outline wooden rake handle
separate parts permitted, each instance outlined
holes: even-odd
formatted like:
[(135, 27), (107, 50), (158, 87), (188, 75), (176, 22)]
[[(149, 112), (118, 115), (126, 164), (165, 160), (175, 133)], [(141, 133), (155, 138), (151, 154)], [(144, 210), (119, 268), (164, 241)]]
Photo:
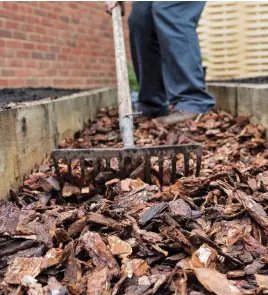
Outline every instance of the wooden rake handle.
[(121, 9), (120, 5), (119, 5), (112, 9), (113, 29), (114, 37), (115, 57), (116, 63), (117, 80), (118, 92), (118, 102), (120, 121), (120, 128), (122, 135), (123, 139), (124, 147), (130, 147), (134, 146), (133, 131), (133, 121), (131, 100), (127, 66), (124, 38), (122, 22)]

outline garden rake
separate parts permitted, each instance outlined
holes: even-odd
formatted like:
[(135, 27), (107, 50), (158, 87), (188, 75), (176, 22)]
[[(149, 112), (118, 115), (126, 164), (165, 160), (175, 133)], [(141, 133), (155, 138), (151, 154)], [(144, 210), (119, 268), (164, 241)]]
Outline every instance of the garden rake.
[(159, 183), (163, 185), (164, 157), (168, 157), (171, 161), (171, 182), (174, 183), (176, 178), (176, 154), (184, 154), (184, 175), (187, 176), (189, 172), (189, 162), (191, 153), (196, 153), (196, 175), (200, 173), (202, 154), (202, 146), (198, 144), (168, 145), (148, 147), (135, 147), (133, 133), (133, 116), (137, 114), (133, 113), (131, 102), (127, 68), (125, 48), (120, 5), (117, 5), (112, 11), (114, 38), (117, 77), (118, 91), (118, 102), (120, 121), (120, 128), (123, 140), (124, 148), (117, 148), (63, 149), (57, 149), (52, 152), (51, 156), (54, 162), (57, 172), (58, 170), (58, 161), (61, 159), (66, 161), (68, 165), (68, 174), (72, 179), (72, 169), (71, 164), (74, 159), (80, 159), (81, 173), (83, 178), (85, 175), (85, 160), (90, 159), (93, 164), (94, 175), (97, 175), (100, 165), (100, 161), (105, 160), (107, 169), (110, 169), (111, 158), (117, 158), (119, 163), (119, 173), (121, 178), (125, 177), (125, 168), (126, 159), (130, 159), (132, 164), (135, 165), (138, 158), (143, 158), (144, 162), (144, 171), (145, 181), (150, 183), (151, 179), (151, 157), (158, 157), (159, 169)]

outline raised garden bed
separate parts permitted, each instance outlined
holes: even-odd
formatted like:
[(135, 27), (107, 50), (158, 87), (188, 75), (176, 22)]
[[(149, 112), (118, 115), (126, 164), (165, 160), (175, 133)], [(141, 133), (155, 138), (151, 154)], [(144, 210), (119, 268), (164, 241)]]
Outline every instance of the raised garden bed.
[[(205, 145), (201, 177), (182, 177), (183, 158), (177, 157), (177, 184), (170, 186), (169, 160), (164, 161), (164, 187), (162, 192), (159, 187), (157, 158), (152, 161), (151, 184), (144, 183), (142, 162), (124, 181), (117, 178), (118, 166), (116, 160), (112, 164), (110, 173), (101, 172), (95, 177), (91, 165), (87, 165), (85, 181), (81, 179), (79, 160), (72, 163), (73, 184), (68, 177), (66, 162), (60, 163), (60, 175), (56, 177), (54, 167), (48, 159), (27, 179), (17, 192), (10, 191), (10, 200), (1, 203), (0, 228), (1, 240), (0, 259), (3, 294), (112, 294), (141, 295), (145, 294), (220, 295), (265, 294), (267, 287), (268, 258), (267, 247), (268, 220), (267, 215), (268, 195), (268, 162), (267, 143), (264, 138), (264, 127), (251, 125), (246, 117), (235, 117), (225, 112), (212, 112), (180, 126), (163, 127), (154, 120), (139, 117), (135, 123), (135, 140), (137, 145), (173, 144), (197, 141)], [(102, 109), (96, 120), (73, 138), (61, 141), (60, 146), (80, 148), (95, 146), (122, 147), (116, 108)], [(192, 159), (191, 170), (194, 163)]]
[(207, 82), (209, 83), (223, 83), (223, 84), (227, 83), (231, 83), (252, 84), (268, 84), (268, 76), (258, 76), (260, 77), (244, 78), (239, 79), (221, 80), (213, 80)]
[[(116, 104), (117, 95), (116, 89), (106, 88), (88, 91), (85, 91), (56, 98), (51, 96), (40, 100), (32, 101), (24, 101), (20, 103), (13, 104), (11, 108), (0, 110), (0, 132), (1, 136), (0, 147), (0, 199), (6, 198), (10, 188), (16, 189), (22, 182), (25, 175), (29, 175), (34, 168), (41, 163), (44, 158), (58, 145), (59, 141), (67, 137), (72, 137), (75, 132), (81, 130), (88, 121), (96, 118), (97, 112), (100, 107)], [(12, 95), (8, 100), (13, 100)]]
[(255, 77), (257, 78), (238, 79), (226, 81), (211, 81), (207, 83), (207, 87), (209, 91), (216, 99), (216, 108), (224, 110), (236, 116), (244, 115), (249, 117), (250, 121), (254, 124), (262, 124), (267, 130), (268, 126), (268, 116), (267, 112), (268, 106), (268, 77)]
[(64, 89), (47, 87), (45, 88), (33, 88), (30, 87), (26, 88), (6, 88), (0, 89), (0, 109), (5, 109), (13, 107), (17, 104), (19, 103), (33, 101), (37, 101), (45, 98), (49, 98), (54, 99), (83, 91), (87, 91), (90, 89)]

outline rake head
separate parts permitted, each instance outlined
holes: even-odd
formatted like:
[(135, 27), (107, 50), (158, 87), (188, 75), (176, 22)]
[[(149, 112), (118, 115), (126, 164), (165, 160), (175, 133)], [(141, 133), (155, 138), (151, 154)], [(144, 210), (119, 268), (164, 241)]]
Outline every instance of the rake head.
[(192, 153), (196, 154), (196, 170), (195, 175), (198, 176), (201, 168), (202, 152), (202, 146), (197, 144), (185, 144), (183, 145), (168, 145), (148, 147), (117, 148), (91, 149), (56, 149), (51, 154), (57, 173), (59, 170), (58, 163), (60, 159), (66, 161), (68, 166), (68, 173), (70, 178), (72, 178), (72, 169), (71, 164), (73, 160), (78, 159), (80, 160), (81, 172), (83, 179), (85, 176), (85, 160), (91, 160), (95, 175), (98, 174), (100, 167), (100, 161), (105, 160), (107, 170), (110, 170), (110, 162), (112, 158), (117, 158), (119, 165), (119, 177), (124, 178), (126, 174), (126, 158), (131, 163), (132, 167), (136, 168), (137, 160), (138, 158), (142, 158), (144, 162), (144, 174), (146, 183), (150, 183), (151, 164), (150, 157), (158, 157), (159, 169), (159, 180), (161, 185), (163, 184), (164, 158), (165, 157), (171, 158), (171, 182), (174, 183), (176, 179), (176, 154), (184, 154), (184, 175), (188, 177), (189, 171), (189, 164), (190, 154)]

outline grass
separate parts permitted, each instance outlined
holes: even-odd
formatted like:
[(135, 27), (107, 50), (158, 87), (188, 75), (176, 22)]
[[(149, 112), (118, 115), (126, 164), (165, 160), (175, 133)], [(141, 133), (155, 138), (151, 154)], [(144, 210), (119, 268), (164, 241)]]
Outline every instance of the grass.
[(133, 91), (138, 92), (139, 88), (139, 85), (134, 71), (132, 63), (128, 61), (127, 67), (128, 65), (128, 71), (129, 83), (131, 91)]

